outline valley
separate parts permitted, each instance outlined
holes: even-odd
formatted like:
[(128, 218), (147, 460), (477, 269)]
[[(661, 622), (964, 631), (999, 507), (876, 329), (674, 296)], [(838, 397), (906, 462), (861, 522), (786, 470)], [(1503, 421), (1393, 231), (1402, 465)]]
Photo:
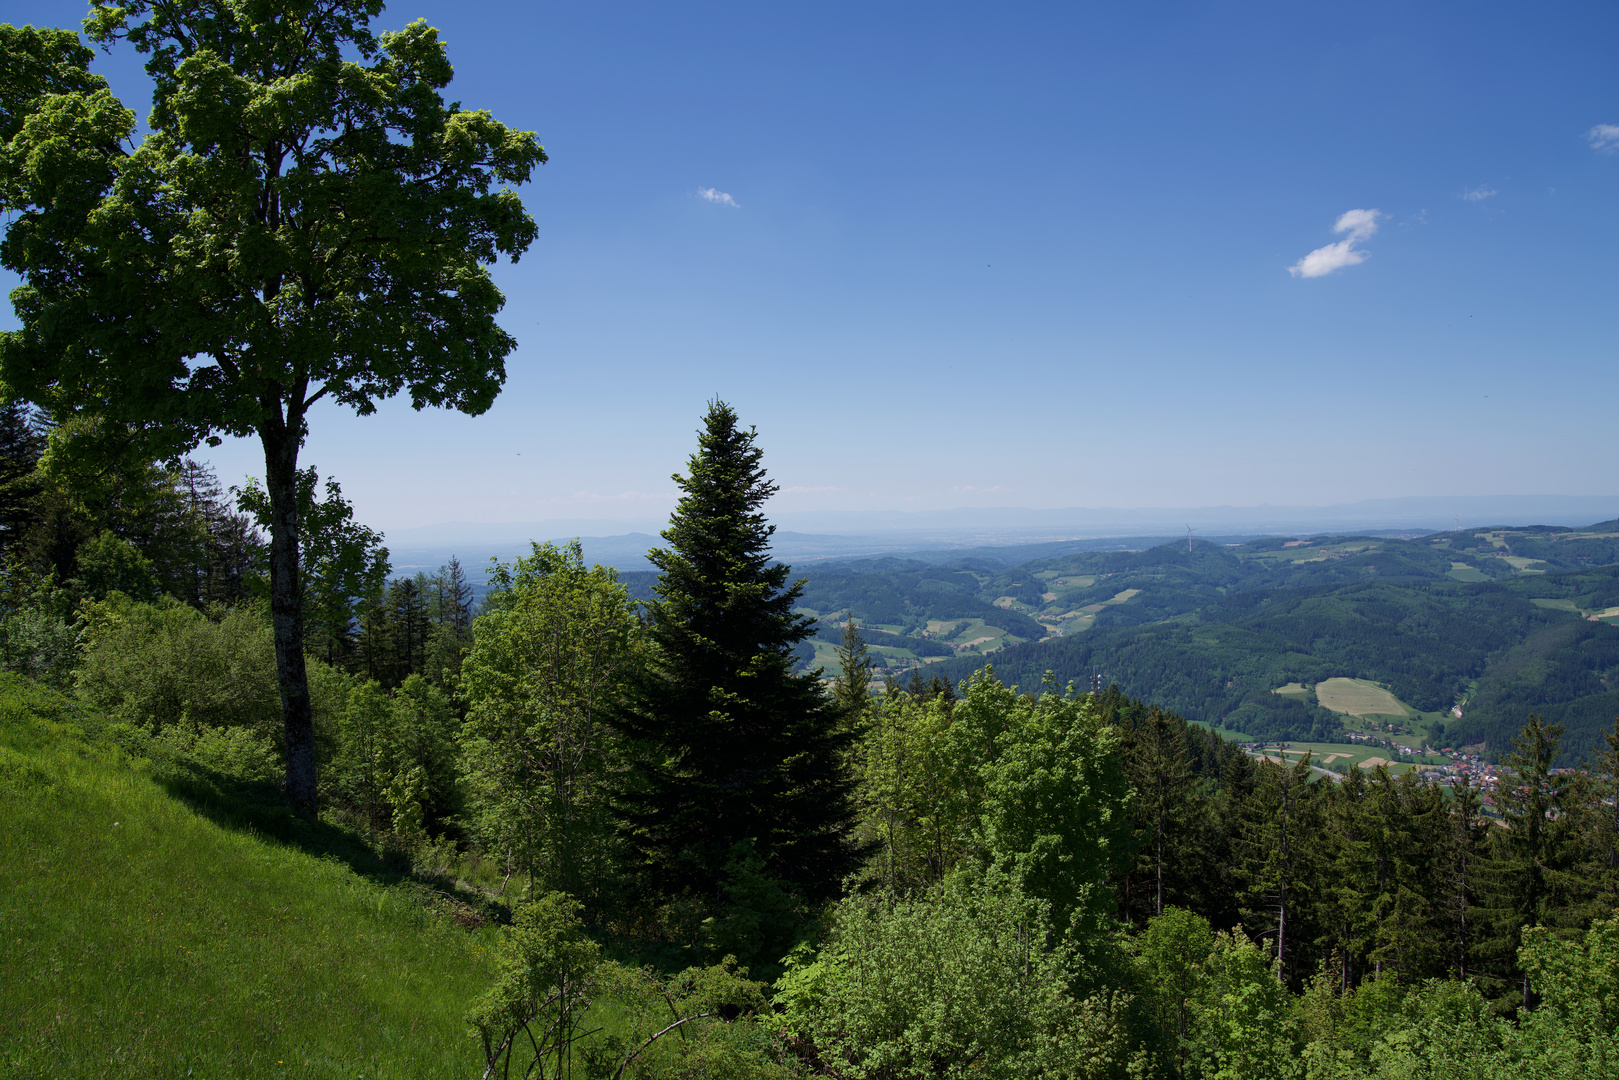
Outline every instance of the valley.
[[(843, 624), (852, 619), (860, 627), (878, 678), (908, 680), (913, 671), (959, 680), (990, 663), (1007, 682), (1034, 689), (1048, 677), (1087, 686), (1092, 675), (1195, 720), (1256, 738), (1347, 741), (1352, 734), (1395, 733), (1434, 745), (1484, 745), (1499, 753), (1530, 710), (1567, 726), (1570, 751), (1591, 751), (1619, 708), (1619, 527), (1612, 521), (1581, 528), (1547, 527), (1482, 529), (1426, 535), (1168, 540), (1134, 551), (1071, 551), (1005, 567), (973, 553), (936, 561), (890, 557), (809, 564), (798, 612), (818, 620), (817, 636), (799, 648), (801, 663), (835, 673)], [(651, 574), (624, 574), (632, 592), (650, 598)]]

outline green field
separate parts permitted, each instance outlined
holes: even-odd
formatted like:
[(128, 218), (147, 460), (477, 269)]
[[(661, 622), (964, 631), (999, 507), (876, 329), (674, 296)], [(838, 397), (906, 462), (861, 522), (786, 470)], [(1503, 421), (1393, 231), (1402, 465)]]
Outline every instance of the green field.
[(280, 810), (288, 841), (265, 837), (277, 818), (233, 819), (226, 803), (213, 803), (207, 816), (175, 796), (161, 771), (80, 728), (64, 703), (7, 675), (0, 684), (0, 919), (5, 945), (0, 965), (0, 1059), (8, 1076), (460, 1078), (479, 1075), (482, 1059), (462, 1017), (493, 977), (496, 929), (467, 930), (433, 915), (411, 891), (369, 879), (342, 858), (307, 851), (296, 820)]
[(1384, 716), (1407, 719), (1416, 713), (1381, 686), (1366, 680), (1337, 677), (1318, 682), (1314, 688), (1317, 700), (1323, 707), (1332, 711), (1361, 718), (1371, 716)]
[[(1285, 751), (1278, 751), (1273, 743), (1263, 753), (1274, 760), (1279, 757), (1289, 763), (1295, 763), (1306, 753), (1311, 754), (1312, 764), (1329, 769), (1340, 769), (1352, 764), (1368, 769), (1380, 764), (1387, 764), (1391, 772), (1396, 774), (1415, 767), (1408, 763), (1391, 762), (1389, 751), (1384, 747), (1361, 744), (1348, 744), (1289, 742)], [(1436, 762), (1443, 760), (1434, 755), (1430, 760)]]
[(1459, 582), (1472, 583), (1488, 581), (1489, 577), (1479, 570), (1469, 565), (1465, 562), (1455, 561), (1448, 572), (1447, 576)]

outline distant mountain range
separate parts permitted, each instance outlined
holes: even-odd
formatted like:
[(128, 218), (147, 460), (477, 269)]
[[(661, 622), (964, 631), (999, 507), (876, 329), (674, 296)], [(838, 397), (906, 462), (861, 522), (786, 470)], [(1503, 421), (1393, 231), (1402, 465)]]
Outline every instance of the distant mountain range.
[[(1010, 564), (1060, 553), (1036, 551), (1040, 545), (1093, 540), (1111, 541), (1117, 549), (1149, 547), (1187, 532), (1219, 542), (1269, 535), (1420, 533), (1481, 526), (1578, 525), (1619, 516), (1619, 496), (1520, 495), (1408, 497), (1326, 505), (1279, 505), (1172, 508), (963, 508), (927, 511), (800, 511), (775, 514), (777, 556), (794, 564), (892, 554), (927, 560), (966, 554)], [(529, 541), (581, 538), (587, 559), (628, 571), (646, 569), (645, 552), (658, 543), (663, 519), (563, 519), (521, 522), (454, 522), (389, 531), (386, 540), (398, 572), (437, 568), (453, 554), (474, 571), (492, 556), (507, 560), (528, 550)]]

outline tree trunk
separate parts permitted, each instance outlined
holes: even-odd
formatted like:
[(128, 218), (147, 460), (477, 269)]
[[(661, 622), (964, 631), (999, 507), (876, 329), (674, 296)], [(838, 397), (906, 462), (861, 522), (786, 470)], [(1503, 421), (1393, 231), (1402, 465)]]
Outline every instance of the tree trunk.
[(297, 482), (298, 433), (279, 424), (260, 428), (266, 461), (266, 487), (271, 505), (270, 583), (272, 617), (279, 689), (282, 702), (285, 735), (286, 791), (292, 801), (313, 813), (318, 811), (312, 711), (305, 660), (299, 550), (300, 529)]

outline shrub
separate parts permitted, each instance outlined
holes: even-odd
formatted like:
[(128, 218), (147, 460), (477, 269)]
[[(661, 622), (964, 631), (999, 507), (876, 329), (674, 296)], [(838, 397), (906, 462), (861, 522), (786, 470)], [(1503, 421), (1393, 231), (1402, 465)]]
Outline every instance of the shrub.
[[(273, 636), (266, 612), (258, 605), (211, 609), (207, 615), (167, 597), (154, 604), (138, 603), (116, 592), (104, 600), (84, 603), (85, 651), (77, 681), (81, 698), (111, 718), (160, 733), (176, 726), (194, 725), (196, 729), (241, 728), (279, 748), (282, 737), (282, 711), (276, 672)], [(311, 658), (309, 679), (318, 732), (330, 732), (335, 714), (346, 698), (349, 679)]]
[(841, 1077), (938, 1078), (1102, 1077), (1125, 1074), (1131, 1059), (1121, 1019), (1127, 1000), (1121, 995), (1076, 999), (1068, 992), (1077, 962), (1070, 940), (1053, 932), (1048, 904), (1026, 896), (1006, 876), (993, 873), (977, 880), (960, 874), (919, 897), (852, 897), (840, 903), (833, 917), (830, 938), (817, 957), (799, 949), (777, 987), (775, 1026), (824, 1074)]

